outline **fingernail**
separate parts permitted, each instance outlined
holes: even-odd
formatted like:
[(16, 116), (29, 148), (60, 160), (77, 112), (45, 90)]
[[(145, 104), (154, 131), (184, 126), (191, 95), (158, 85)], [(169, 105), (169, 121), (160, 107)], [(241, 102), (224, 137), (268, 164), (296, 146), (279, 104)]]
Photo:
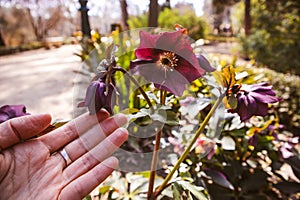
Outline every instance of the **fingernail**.
[(121, 127), (127, 123), (127, 118), (124, 114), (118, 113), (120, 114), (116, 114), (114, 117), (115, 120), (118, 126)]

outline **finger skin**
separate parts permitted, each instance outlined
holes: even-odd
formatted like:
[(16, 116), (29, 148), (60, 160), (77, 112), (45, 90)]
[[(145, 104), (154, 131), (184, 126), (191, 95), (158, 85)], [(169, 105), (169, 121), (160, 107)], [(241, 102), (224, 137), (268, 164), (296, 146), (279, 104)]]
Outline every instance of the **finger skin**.
[(127, 140), (128, 136), (128, 131), (124, 128), (119, 128), (99, 144), (96, 146), (91, 150), (82, 156), (72, 163), (66, 168), (64, 169), (63, 174), (64, 177), (66, 181), (72, 181), (84, 174), (95, 166), (102, 162), (103, 161), (108, 157), (115, 151)]
[(75, 119), (69, 122), (63, 126), (55, 130), (48, 134), (41, 136), (40, 139), (48, 148), (50, 153), (53, 153), (70, 142), (77, 138), (92, 127), (93, 126), (109, 117), (109, 113), (108, 112), (104, 110), (100, 110), (96, 115), (90, 115), (86, 113)]
[(94, 147), (102, 141), (114, 131), (118, 128), (122, 126), (127, 122), (127, 118), (122, 114), (118, 114), (114, 116), (105, 120), (98, 124), (97, 124), (81, 136), (64, 147), (64, 148), (68, 154), (71, 160), (74, 161), (81, 156)]
[(102, 162), (86, 173), (76, 179), (69, 184), (63, 189), (59, 198), (59, 199), (64, 200), (70, 200), (68, 199), (76, 200), (80, 200), (90, 193), (90, 192), (107, 178), (113, 171), (113, 170), (117, 168), (118, 164), (118, 160), (114, 157), (110, 157)]
[(21, 141), (25, 140), (37, 135), (49, 126), (51, 122), (51, 115), (49, 114), (41, 114), (37, 115), (30, 115), (14, 118), (5, 122), (1, 124), (0, 125), (0, 149), (4, 149), (20, 142)]

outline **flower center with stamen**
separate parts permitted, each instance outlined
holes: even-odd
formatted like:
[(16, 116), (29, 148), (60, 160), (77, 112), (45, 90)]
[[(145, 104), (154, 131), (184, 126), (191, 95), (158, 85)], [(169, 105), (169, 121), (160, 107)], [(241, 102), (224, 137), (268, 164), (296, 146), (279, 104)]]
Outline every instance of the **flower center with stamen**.
[(166, 70), (170, 70), (172, 71), (177, 65), (178, 60), (176, 55), (174, 54), (176, 53), (166, 51), (164, 52), (160, 55), (159, 61), (159, 65), (160, 65)]

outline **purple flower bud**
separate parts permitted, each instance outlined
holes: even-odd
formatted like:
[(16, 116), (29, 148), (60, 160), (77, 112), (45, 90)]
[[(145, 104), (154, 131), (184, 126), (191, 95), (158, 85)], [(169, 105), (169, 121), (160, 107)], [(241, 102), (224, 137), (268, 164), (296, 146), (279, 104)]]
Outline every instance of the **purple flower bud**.
[(90, 114), (94, 114), (98, 112), (101, 108), (105, 108), (109, 113), (113, 114), (113, 106), (115, 101), (114, 90), (114, 86), (110, 83), (106, 88), (106, 83), (101, 80), (97, 81), (93, 81), (89, 86), (87, 89), (86, 96), (84, 103), (84, 106), (87, 106), (90, 113)]
[(8, 120), (17, 117), (19, 117), (24, 116), (29, 114), (27, 113), (26, 112), (26, 107), (23, 105), (5, 105), (0, 108), (0, 124)]

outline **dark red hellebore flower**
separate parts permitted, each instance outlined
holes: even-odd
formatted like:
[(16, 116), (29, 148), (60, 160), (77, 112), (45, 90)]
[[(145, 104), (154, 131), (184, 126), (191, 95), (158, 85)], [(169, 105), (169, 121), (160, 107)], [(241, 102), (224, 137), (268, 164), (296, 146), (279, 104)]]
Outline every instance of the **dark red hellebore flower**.
[(180, 97), (185, 89), (185, 85), (201, 77), (205, 72), (200, 66), (198, 60), (194, 54), (188, 37), (179, 30), (174, 32), (165, 32), (161, 34), (152, 35), (144, 31), (140, 31), (140, 45), (135, 52), (137, 59), (131, 62), (131, 68), (133, 72), (143, 76), (146, 80), (154, 83), (155, 87), (169, 91)]

